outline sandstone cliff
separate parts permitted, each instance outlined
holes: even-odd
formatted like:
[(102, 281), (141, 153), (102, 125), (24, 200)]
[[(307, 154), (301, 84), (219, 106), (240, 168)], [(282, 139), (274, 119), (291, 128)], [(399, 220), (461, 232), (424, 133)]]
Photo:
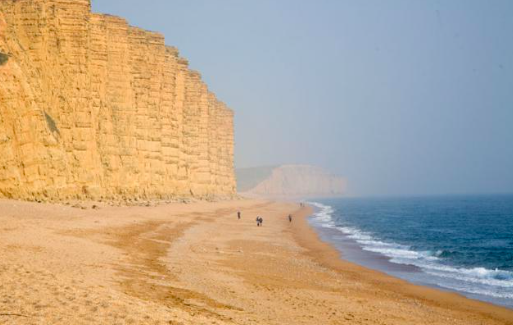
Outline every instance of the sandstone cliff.
[(129, 26), (125, 20), (114, 16), (91, 13), (90, 0), (0, 0), (0, 51), (7, 59), (0, 66), (0, 196), (25, 199), (110, 198), (164, 198), (178, 196), (224, 196), (235, 194), (235, 180), (233, 168), (233, 113), (208, 90), (199, 73), (189, 69), (187, 60), (181, 58), (175, 48), (166, 46), (163, 35)]
[(285, 198), (303, 198), (326, 197), (334, 197), (341, 196), (345, 193), (346, 185), (345, 179), (331, 174), (318, 167), (303, 165), (284, 165), (280, 166), (263, 167), (240, 169), (237, 170), (237, 184), (238, 190), (242, 195), (250, 197)]

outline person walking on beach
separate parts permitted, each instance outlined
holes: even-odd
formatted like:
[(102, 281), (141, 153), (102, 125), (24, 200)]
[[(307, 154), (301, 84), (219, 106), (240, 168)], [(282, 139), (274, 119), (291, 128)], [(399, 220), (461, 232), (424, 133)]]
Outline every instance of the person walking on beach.
[(264, 218), (260, 217), (260, 221), (258, 222), (260, 222), (260, 226), (264, 225), (263, 224), (263, 219)]
[(292, 223), (292, 217), (290, 213), (288, 217), (290, 223), (291, 221)]
[(238, 210), (237, 214), (239, 221), (241, 218), (241, 212), (239, 211)]
[(259, 216), (258, 215), (256, 219), (257, 225), (258, 227), (262, 226), (263, 220), (264, 219)]

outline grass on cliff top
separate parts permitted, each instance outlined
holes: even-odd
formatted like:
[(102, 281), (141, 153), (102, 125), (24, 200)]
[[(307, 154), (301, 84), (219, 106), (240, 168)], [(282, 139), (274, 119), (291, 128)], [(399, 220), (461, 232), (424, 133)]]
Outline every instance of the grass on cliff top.
[(0, 52), (0, 66), (5, 64), (8, 61), (9, 57), (7, 54)]

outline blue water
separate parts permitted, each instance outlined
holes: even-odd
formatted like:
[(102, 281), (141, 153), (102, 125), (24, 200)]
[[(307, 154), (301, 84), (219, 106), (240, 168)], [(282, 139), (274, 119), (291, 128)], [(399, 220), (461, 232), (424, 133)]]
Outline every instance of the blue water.
[(334, 243), (341, 251), (345, 259), (344, 249), (347, 245), (336, 245), (339, 242), (353, 241), (361, 250), (362, 254), (348, 254), (352, 261), (365, 265), (369, 255), (379, 257), (387, 263), (406, 266), (398, 272), (383, 263), (371, 263), (373, 267), (414, 282), (458, 292), (472, 298), (480, 299), (513, 308), (513, 195), (498, 195), (496, 196), (468, 196), (370, 199), (348, 198), (312, 201), (317, 210), (311, 219), (312, 224), (319, 229), (323, 238)]

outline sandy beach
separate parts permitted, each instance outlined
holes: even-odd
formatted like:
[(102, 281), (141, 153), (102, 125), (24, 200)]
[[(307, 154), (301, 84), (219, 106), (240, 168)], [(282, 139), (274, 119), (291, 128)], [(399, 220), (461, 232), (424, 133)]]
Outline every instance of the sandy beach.
[[(82, 203), (81, 207), (2, 200), (0, 206), (0, 324), (431, 324), (513, 324), (513, 311), (437, 290), (411, 284), (384, 274), (343, 261), (336, 250), (320, 240), (305, 219), (311, 212), (310, 208), (300, 208), (296, 203), (281, 203), (253, 200), (161, 204), (156, 206), (113, 207), (102, 204)], [(263, 227), (257, 227), (255, 221), (257, 214), (264, 218)], [(290, 212), (294, 216), (291, 224), (286, 217)], [(239, 209), (243, 217), (238, 221), (236, 213)]]

